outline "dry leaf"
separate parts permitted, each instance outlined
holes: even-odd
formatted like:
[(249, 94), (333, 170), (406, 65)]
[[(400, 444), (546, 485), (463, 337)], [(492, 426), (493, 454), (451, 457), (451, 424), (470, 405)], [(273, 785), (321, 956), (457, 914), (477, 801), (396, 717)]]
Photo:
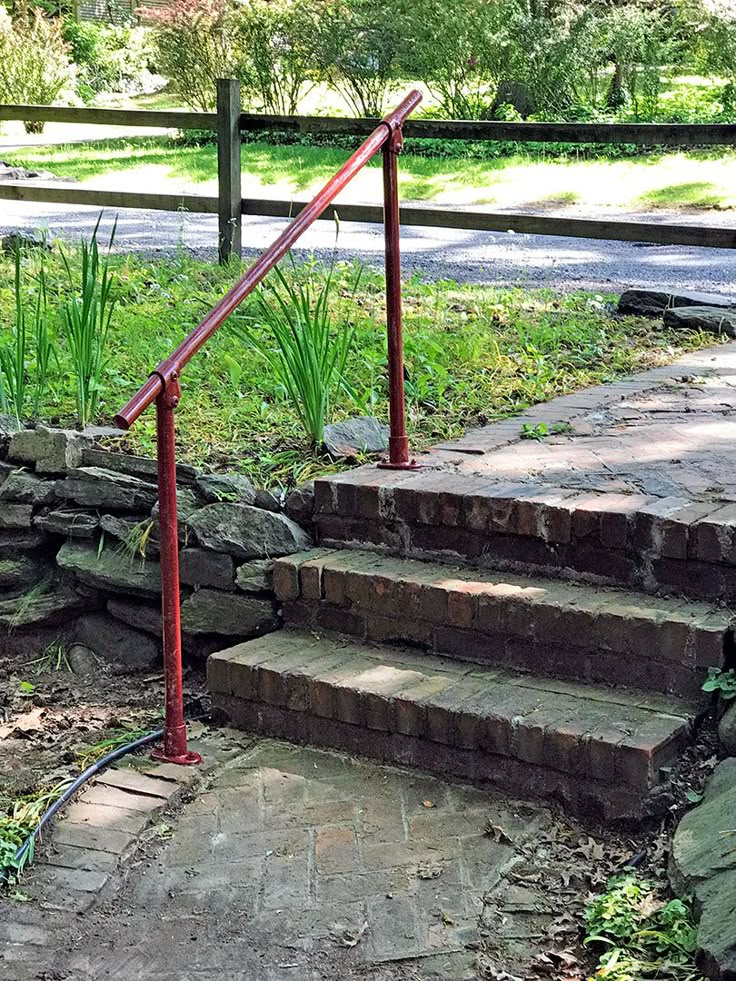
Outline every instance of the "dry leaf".
[(423, 801), (422, 802), (422, 806), (426, 808), (434, 808), (435, 804), (430, 800), (425, 800)]

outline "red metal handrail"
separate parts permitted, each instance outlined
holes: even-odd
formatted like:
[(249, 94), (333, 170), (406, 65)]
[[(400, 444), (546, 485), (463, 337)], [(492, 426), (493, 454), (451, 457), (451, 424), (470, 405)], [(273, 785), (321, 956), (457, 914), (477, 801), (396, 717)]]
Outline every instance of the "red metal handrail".
[(407, 116), (421, 103), (422, 94), (414, 90), (385, 118), (361, 146), (166, 360), (160, 363), (144, 384), (114, 418), (116, 426), (127, 430), (155, 400), (156, 406), (163, 642), (166, 689), (166, 716), (163, 748), (153, 751), (157, 758), (180, 764), (200, 763), (199, 755), (188, 750), (183, 712), (176, 478), (176, 459), (174, 411), (181, 398), (179, 379), (182, 369), (251, 292), (379, 149), (383, 151), (384, 218), (386, 275), (389, 405), (389, 456), (378, 465), (394, 469), (409, 469), (417, 466), (410, 457), (405, 425), (404, 384), (401, 304), (400, 232), (397, 158), (402, 146), (402, 127)]

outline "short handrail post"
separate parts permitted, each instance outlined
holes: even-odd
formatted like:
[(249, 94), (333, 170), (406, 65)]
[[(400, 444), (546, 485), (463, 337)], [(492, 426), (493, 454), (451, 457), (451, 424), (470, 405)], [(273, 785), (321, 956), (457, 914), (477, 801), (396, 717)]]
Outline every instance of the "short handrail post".
[(160, 559), (163, 647), (165, 686), (165, 721), (163, 746), (152, 751), (153, 758), (181, 765), (193, 765), (201, 762), (201, 755), (187, 750), (186, 726), (183, 715), (183, 695), (179, 579), (176, 461), (175, 434), (175, 409), (180, 399), (178, 376), (175, 372), (166, 383), (156, 400)]
[(402, 319), (402, 296), (400, 242), (400, 218), (398, 176), (398, 157), (403, 145), (403, 134), (400, 126), (390, 127), (390, 135), (383, 147), (384, 224), (385, 248), (386, 310), (388, 360), (389, 416), (389, 457), (379, 462), (378, 467), (390, 469), (413, 469), (417, 467), (416, 461), (410, 458), (408, 437), (406, 432)]
[(241, 139), (240, 130), (240, 82), (233, 79), (218, 79), (217, 84), (217, 137), (218, 159), (218, 256), (221, 264), (226, 264), (232, 254), (240, 258), (242, 245)]

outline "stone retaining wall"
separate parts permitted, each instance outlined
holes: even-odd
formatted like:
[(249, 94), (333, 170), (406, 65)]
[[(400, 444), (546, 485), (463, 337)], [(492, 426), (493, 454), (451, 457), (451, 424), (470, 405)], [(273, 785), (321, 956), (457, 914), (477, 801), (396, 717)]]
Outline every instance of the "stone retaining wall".
[[(117, 667), (144, 670), (159, 664), (161, 651), (160, 581), (157, 509), (156, 461), (101, 449), (90, 435), (42, 427), (14, 432), (0, 424), (0, 653), (39, 651), (55, 640), (80, 644)], [(180, 522), (180, 569), (184, 650), (191, 655), (206, 656), (210, 651), (280, 628), (280, 611), (271, 588), (272, 559), (310, 546), (311, 489), (298, 489), (285, 501), (270, 491), (259, 491), (242, 475), (208, 475), (181, 464), (177, 473)]]

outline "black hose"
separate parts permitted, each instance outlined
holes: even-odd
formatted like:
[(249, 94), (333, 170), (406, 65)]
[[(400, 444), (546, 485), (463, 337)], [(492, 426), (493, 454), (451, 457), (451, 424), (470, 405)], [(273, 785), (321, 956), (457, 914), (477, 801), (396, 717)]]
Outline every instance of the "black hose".
[(44, 827), (52, 818), (88, 780), (107, 766), (124, 756), (151, 743), (163, 738), (164, 730), (160, 729), (114, 750), (91, 765), (78, 776), (73, 781), (58, 799), (51, 804), (41, 817), (36, 827), (19, 847), (14, 857), (12, 865), (0, 869), (0, 887), (4, 884), (11, 868), (18, 865), (24, 858)]

